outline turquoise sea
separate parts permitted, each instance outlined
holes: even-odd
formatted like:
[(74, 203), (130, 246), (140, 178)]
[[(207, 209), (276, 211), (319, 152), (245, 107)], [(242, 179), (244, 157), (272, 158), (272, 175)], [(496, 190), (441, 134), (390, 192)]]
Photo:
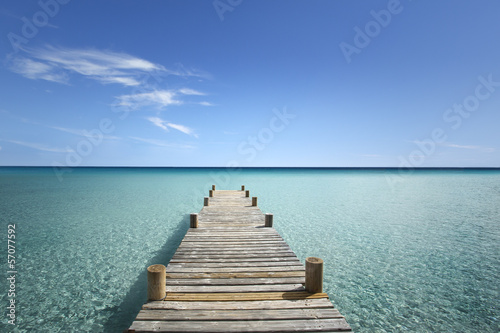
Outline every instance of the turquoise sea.
[[(309, 256), (319, 256), (325, 260), (325, 289), (356, 332), (499, 332), (500, 240), (500, 170), (443, 170), (349, 169), (245, 169), (232, 171), (210, 168), (75, 168), (58, 179), (52, 168), (2, 167), (0, 171), (0, 237), (2, 282), (0, 286), (1, 332), (121, 332), (130, 325), (145, 300), (146, 292), (145, 270), (149, 264), (168, 262), (188, 228), (189, 214), (200, 210), (212, 184), (219, 189), (239, 189), (242, 184), (258, 199), (263, 212), (274, 213), (274, 225), (302, 261)], [(14, 296), (8, 290), (12, 287), (8, 263), (9, 251), (15, 258)], [(8, 250), (9, 225), (15, 225), (15, 248)], [(15, 300), (15, 326), (7, 323), (11, 299)]]

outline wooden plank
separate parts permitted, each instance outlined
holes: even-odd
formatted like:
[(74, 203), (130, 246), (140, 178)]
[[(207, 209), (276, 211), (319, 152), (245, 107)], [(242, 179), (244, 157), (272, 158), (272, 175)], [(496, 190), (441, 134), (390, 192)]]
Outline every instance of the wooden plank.
[(170, 293), (218, 293), (255, 292), (280, 292), (303, 291), (305, 290), (302, 284), (299, 283), (295, 284), (282, 284), (240, 285), (178, 285), (167, 285), (166, 290), (167, 294)]
[(286, 252), (289, 253), (293, 253), (288, 246), (271, 246), (264, 248), (261, 246), (259, 247), (247, 247), (225, 248), (226, 247), (218, 248), (202, 248), (202, 249), (190, 247), (190, 248), (179, 247), (176, 254), (189, 254), (193, 255), (204, 254), (230, 254), (251, 253), (255, 254), (262, 253), (267, 253), (271, 252), (276, 253)]
[(280, 262), (291, 261), (296, 262), (298, 261), (297, 257), (285, 257), (275, 258), (269, 257), (247, 258), (175, 258), (175, 257), (170, 260), (170, 262), (175, 263), (183, 262), (187, 263), (192, 262), (200, 262), (233, 263), (259, 261), (276, 262)]
[(194, 293), (172, 292), (167, 293), (165, 301), (233, 301), (259, 301), (282, 300), (298, 300), (315, 299), (328, 298), (327, 293), (318, 293), (312, 294), (302, 290), (302, 291), (267, 292), (237, 292), (215, 293), (206, 292)]
[(274, 277), (304, 276), (305, 270), (299, 266), (292, 266), (297, 268), (293, 270), (286, 266), (284, 267), (278, 267), (271, 269), (268, 267), (261, 267), (257, 272), (255, 267), (239, 267), (229, 268), (225, 267), (211, 268), (206, 268), (202, 270), (195, 268), (189, 268), (182, 271), (179, 268), (175, 271), (171, 268), (167, 270), (166, 278), (246, 278), (253, 277), (257, 278)]
[(232, 286), (245, 285), (262, 287), (262, 285), (280, 285), (303, 284), (305, 283), (305, 274), (301, 277), (283, 277), (277, 278), (273, 277), (261, 278), (211, 278), (207, 279), (199, 278), (167, 278), (166, 282), (168, 286), (216, 286)]
[(223, 322), (215, 321), (173, 321), (169, 322), (161, 321), (134, 321), (131, 327), (136, 333), (141, 332), (209, 332), (216, 333), (220, 332), (224, 333), (241, 332), (301, 332), (350, 331), (350, 327), (344, 318), (338, 318), (336, 319), (295, 320), (267, 320), (245, 321), (227, 321)]
[(230, 274), (246, 272), (247, 273), (258, 273), (265, 272), (269, 273), (288, 272), (292, 272), (296, 274), (305, 274), (305, 269), (300, 266), (281, 266), (271, 267), (267, 266), (261, 267), (228, 267), (225, 265), (222, 267), (188, 267), (176, 266), (176, 264), (172, 264), (167, 266), (167, 273), (187, 273), (190, 275), (194, 273), (232, 273)]
[(211, 321), (215, 320), (219, 321), (234, 320), (286, 320), (295, 319), (295, 320), (306, 319), (344, 318), (337, 309), (329, 308), (302, 309), (288, 309), (244, 310), (185, 310), (181, 311), (173, 310), (141, 310), (137, 316), (137, 320), (146, 321), (154, 320), (183, 321)]
[(243, 261), (229, 262), (224, 262), (224, 266), (220, 263), (200, 262), (171, 262), (167, 267), (167, 272), (170, 266), (175, 267), (181, 267), (200, 268), (204, 269), (209, 268), (218, 268), (247, 267), (253, 268), (270, 267), (268, 268), (283, 266), (288, 267), (299, 266), (303, 269), (305, 268), (297, 258), (287, 261), (257, 261), (253, 260), (248, 262)]
[(264, 252), (262, 253), (258, 253), (246, 252), (231, 254), (206, 253), (200, 254), (202, 253), (192, 255), (180, 253), (178, 254), (174, 254), (173, 258), (178, 259), (182, 258), (189, 259), (221, 259), (244, 258), (269, 258), (267, 257), (276, 258), (290, 257), (297, 258), (293, 252), (287, 251), (288, 252), (268, 253)]
[(147, 309), (183, 310), (191, 309), (194, 310), (203, 310), (207, 309), (216, 310), (249, 310), (284, 309), (315, 308), (335, 308), (328, 298), (313, 298), (315, 299), (281, 300), (265, 300), (261, 301), (257, 300), (235, 301), (190, 301), (186, 302), (180, 301), (155, 301), (144, 304), (142, 308)]
[(226, 242), (223, 244), (216, 242), (181, 242), (179, 248), (230, 248), (251, 247), (258, 247), (263, 248), (261, 247), (276, 246), (289, 246), (286, 242), (279, 240), (275, 240), (271, 241), (254, 241)]

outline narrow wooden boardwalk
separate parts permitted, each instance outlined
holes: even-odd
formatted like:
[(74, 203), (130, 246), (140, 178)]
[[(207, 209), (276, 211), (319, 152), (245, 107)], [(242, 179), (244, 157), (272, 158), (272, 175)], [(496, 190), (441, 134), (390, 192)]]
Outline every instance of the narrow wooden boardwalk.
[(265, 216), (257, 206), (252, 206), (252, 198), (245, 196), (245, 191), (221, 191), (217, 190), (198, 215), (198, 228), (190, 228), (166, 269), (166, 297), (160, 301), (152, 301), (145, 304), (128, 331), (133, 332), (337, 332), (351, 332), (350, 327), (343, 316), (334, 308), (326, 293), (310, 293), (305, 290), (305, 267), (274, 228), (264, 227)]

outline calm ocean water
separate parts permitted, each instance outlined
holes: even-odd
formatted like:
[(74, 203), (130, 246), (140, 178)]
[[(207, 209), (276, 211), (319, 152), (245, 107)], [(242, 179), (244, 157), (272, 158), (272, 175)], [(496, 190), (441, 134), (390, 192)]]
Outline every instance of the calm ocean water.
[[(229, 173), (224, 169), (138, 168), (77, 168), (58, 180), (51, 168), (0, 168), (0, 190), (2, 281), (0, 291), (2, 332), (120, 332), (129, 326), (145, 300), (146, 287), (145, 272), (147, 266), (154, 263), (167, 263), (186, 232), (190, 213), (200, 211), (211, 184), (216, 184), (218, 189), (239, 189), (242, 184), (258, 199), (263, 212), (274, 213), (274, 225), (302, 261), (310, 255), (325, 259), (325, 289), (356, 332), (499, 332), (500, 220), (500, 170), (421, 170), (402, 175), (396, 170), (248, 169)], [(9, 224), (15, 224), (15, 250), (16, 264), (15, 297), (9, 296), (7, 237)], [(9, 301), (14, 298), (16, 307), (16, 326), (8, 325)]]

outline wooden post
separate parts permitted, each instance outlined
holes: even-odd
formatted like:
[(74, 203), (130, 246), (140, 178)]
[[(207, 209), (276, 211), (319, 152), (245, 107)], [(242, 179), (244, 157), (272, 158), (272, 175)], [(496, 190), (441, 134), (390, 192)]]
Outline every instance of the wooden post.
[(197, 228), (198, 226), (198, 214), (196, 213), (192, 213), (190, 216), (190, 228)]
[(245, 195), (247, 197), (249, 197), (250, 191), (248, 190), (246, 190)]
[(257, 197), (252, 197), (252, 206), (257, 206)]
[(214, 190), (209, 190), (209, 197), (213, 197), (213, 194)]
[(273, 227), (273, 214), (269, 213), (266, 213), (265, 216), (265, 227)]
[(216, 191), (214, 190), (216, 190), (216, 185), (212, 185), (212, 190)]
[(204, 197), (204, 206), (209, 206), (209, 198), (208, 197)]
[(313, 257), (307, 257), (306, 260), (305, 285), (306, 292), (313, 293), (322, 293), (323, 283), (323, 260), (319, 258)]
[(156, 264), (158, 265), (152, 265), (147, 268), (147, 283), (148, 281), (147, 290), (147, 295), (148, 301), (156, 301), (164, 299), (166, 295), (166, 267), (163, 265)]
[(245, 191), (245, 185), (242, 185), (241, 187), (241, 191)]

